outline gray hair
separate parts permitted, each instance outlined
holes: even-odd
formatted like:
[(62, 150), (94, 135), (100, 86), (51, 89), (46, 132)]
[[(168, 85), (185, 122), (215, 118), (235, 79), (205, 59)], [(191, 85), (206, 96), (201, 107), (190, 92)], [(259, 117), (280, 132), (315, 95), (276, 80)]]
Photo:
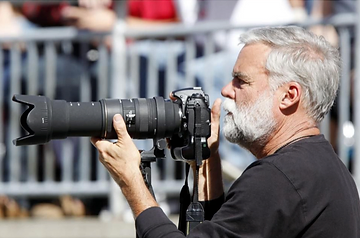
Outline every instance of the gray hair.
[(256, 43), (261, 43), (267, 45), (272, 48), (265, 65), (266, 70), (269, 72), (269, 83), (272, 90), (276, 90), (279, 87), (288, 82), (296, 82), (300, 84), (305, 92), (302, 98), (304, 107), (307, 111), (308, 115), (318, 123), (322, 121), (325, 116), (330, 110), (335, 100), (339, 84), (340, 60), (339, 51), (329, 43), (321, 35), (320, 37), (300, 27), (291, 26), (285, 27), (275, 27), (255, 28), (243, 34), (240, 38), (240, 42), (246, 45)]

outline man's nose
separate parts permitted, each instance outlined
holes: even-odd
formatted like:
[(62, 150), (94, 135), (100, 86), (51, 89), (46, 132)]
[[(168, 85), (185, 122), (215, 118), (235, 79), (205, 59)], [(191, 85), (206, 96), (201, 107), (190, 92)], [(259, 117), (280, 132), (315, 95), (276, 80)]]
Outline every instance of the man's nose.
[(232, 82), (229, 82), (228, 84), (223, 87), (221, 93), (223, 97), (228, 97), (226, 98), (234, 99), (235, 97), (235, 92), (233, 88)]

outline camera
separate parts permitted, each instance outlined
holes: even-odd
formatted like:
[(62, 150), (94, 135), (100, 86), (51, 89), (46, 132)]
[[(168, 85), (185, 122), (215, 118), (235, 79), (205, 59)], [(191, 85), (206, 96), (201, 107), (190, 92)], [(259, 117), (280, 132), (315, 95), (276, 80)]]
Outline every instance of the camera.
[(155, 141), (166, 138), (170, 139), (172, 156), (175, 160), (186, 161), (194, 160), (201, 153), (202, 159), (206, 159), (211, 155), (207, 143), (207, 139), (210, 135), (210, 117), (209, 98), (200, 87), (193, 87), (178, 90), (171, 92), (175, 100), (165, 99), (161, 97), (124, 99), (102, 99), (97, 102), (67, 102), (63, 100), (51, 100), (45, 96), (25, 95), (13, 95), (12, 101), (28, 106), (19, 119), (22, 127), (28, 134), (13, 140), (14, 145), (19, 146), (27, 145), (44, 144), (53, 139), (63, 139), (70, 137), (88, 136), (109, 139), (116, 139), (117, 135), (113, 127), (112, 121), (114, 114), (121, 114), (124, 119), (129, 135), (134, 139), (151, 139)]

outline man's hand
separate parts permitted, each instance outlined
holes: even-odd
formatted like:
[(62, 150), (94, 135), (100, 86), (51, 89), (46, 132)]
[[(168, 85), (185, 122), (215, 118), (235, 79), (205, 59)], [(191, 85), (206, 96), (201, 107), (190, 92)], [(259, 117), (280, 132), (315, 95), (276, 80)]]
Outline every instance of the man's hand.
[(220, 197), (224, 193), (222, 176), (221, 161), (218, 149), (219, 149), (220, 120), (221, 104), (221, 99), (217, 98), (214, 103), (211, 110), (211, 135), (208, 139), (208, 145), (210, 149), (210, 158), (204, 160), (199, 172), (199, 179), (198, 183), (199, 193), (199, 201), (205, 201), (212, 200)]
[(128, 179), (132, 180), (131, 179), (133, 175), (139, 173), (140, 158), (140, 154), (138, 150), (127, 132), (125, 123), (121, 115), (118, 114), (114, 116), (113, 122), (114, 128), (118, 136), (118, 140), (115, 144), (108, 141), (97, 138), (92, 138), (91, 141), (94, 146), (98, 149), (99, 153), (99, 159), (100, 161), (110, 173), (116, 182), (121, 186)]
[[(206, 201), (215, 199), (220, 197), (224, 193), (222, 176), (221, 161), (218, 149), (219, 149), (220, 121), (221, 103), (221, 99), (217, 98), (214, 103), (211, 110), (211, 134), (207, 141), (210, 152), (210, 156), (207, 160), (203, 160), (202, 166), (199, 169), (198, 192), (200, 201)], [(196, 161), (191, 161), (190, 165), (195, 173), (196, 167)], [(170, 99), (175, 100), (171, 93), (170, 95)]]
[(108, 141), (97, 138), (91, 138), (91, 142), (99, 150), (99, 159), (100, 161), (110, 173), (112, 177), (120, 187), (132, 210), (136, 218), (141, 212), (150, 207), (158, 206), (145, 184), (139, 167), (141, 159), (140, 153), (133, 142), (127, 131), (125, 123), (121, 115), (116, 114), (113, 119), (113, 125), (118, 137), (118, 141), (115, 144)]
[(211, 136), (209, 137), (207, 142), (211, 152), (211, 157), (215, 155), (218, 155), (219, 142), (220, 126), (220, 119), (221, 103), (221, 99), (217, 98), (219, 99), (216, 99), (212, 107), (211, 112)]

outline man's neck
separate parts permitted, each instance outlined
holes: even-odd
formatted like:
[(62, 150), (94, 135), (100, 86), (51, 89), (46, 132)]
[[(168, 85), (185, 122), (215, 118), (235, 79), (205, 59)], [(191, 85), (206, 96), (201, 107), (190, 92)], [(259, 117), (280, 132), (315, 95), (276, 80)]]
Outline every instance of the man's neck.
[(319, 128), (313, 123), (307, 121), (302, 123), (297, 124), (298, 126), (294, 128), (293, 124), (290, 126), (284, 126), (280, 127), (276, 132), (275, 131), (268, 141), (264, 146), (258, 148), (254, 147), (251, 151), (258, 159), (265, 157), (274, 153), (279, 149), (287, 145), (295, 142), (299, 140), (307, 138), (311, 136), (317, 135), (321, 134)]

